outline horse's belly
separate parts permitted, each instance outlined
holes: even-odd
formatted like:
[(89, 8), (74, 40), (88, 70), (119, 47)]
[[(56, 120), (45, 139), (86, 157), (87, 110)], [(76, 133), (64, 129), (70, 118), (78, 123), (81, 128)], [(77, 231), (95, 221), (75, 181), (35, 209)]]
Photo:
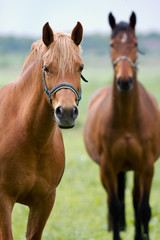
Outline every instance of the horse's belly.
[(129, 170), (134, 170), (139, 167), (138, 166), (142, 158), (142, 148), (138, 140), (132, 137), (128, 138), (121, 138), (114, 142), (111, 149), (111, 155), (113, 160), (119, 168), (124, 171)]

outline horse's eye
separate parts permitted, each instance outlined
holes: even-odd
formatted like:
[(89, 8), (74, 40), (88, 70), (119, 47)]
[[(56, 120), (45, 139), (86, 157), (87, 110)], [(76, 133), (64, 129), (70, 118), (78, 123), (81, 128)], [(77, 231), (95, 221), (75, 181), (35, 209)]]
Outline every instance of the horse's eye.
[(138, 43), (135, 43), (135, 47), (138, 47)]
[(114, 48), (114, 45), (112, 44), (109, 45), (111, 46), (109, 47)]
[(49, 73), (49, 68), (45, 66), (44, 67), (44, 71), (47, 73)]
[(84, 68), (84, 66), (82, 64), (79, 68), (79, 72), (82, 72)]

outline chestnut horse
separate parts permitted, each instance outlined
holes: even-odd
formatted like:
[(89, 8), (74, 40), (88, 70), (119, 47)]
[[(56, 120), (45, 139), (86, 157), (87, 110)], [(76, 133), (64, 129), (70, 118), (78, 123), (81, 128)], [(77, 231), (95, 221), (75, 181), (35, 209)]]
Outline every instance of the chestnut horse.
[(0, 89), (0, 131), (1, 135), (0, 142), (0, 240), (13, 240), (11, 225), (11, 214), (13, 207), (16, 202), (29, 206), (30, 211), (27, 228), (26, 240), (40, 240), (45, 225), (53, 206), (55, 200), (56, 188), (60, 181), (64, 171), (65, 161), (65, 155), (63, 141), (61, 132), (59, 128), (70, 128), (74, 126), (78, 113), (77, 105), (81, 96), (81, 89), (80, 85), (81, 73), (83, 69), (83, 63), (80, 56), (81, 51), (80, 44), (82, 39), (83, 31), (82, 25), (78, 22), (70, 35), (63, 33), (54, 33), (48, 23), (44, 25), (43, 30), (42, 39), (32, 44), (32, 51), (26, 60), (19, 78), (15, 81), (11, 82)]
[(145, 234), (145, 239), (149, 239), (149, 233), (148, 226), (151, 215), (151, 210), (149, 204), (149, 198), (154, 168), (154, 163), (160, 154), (160, 113), (156, 101), (152, 95), (138, 82), (136, 74), (137, 65), (136, 61), (137, 57), (137, 40), (135, 33), (136, 15), (132, 12), (129, 23), (123, 22), (116, 24), (115, 19), (111, 13), (109, 15), (109, 21), (112, 31), (110, 42), (111, 50), (111, 55), (114, 71), (114, 78), (113, 83), (109, 86), (104, 87), (97, 91), (92, 98), (89, 105), (88, 114), (84, 130), (84, 138), (87, 151), (93, 160), (100, 165), (100, 172), (102, 184), (108, 193), (109, 219), (109, 230), (113, 229), (113, 240), (120, 240), (120, 235), (119, 231), (125, 229), (124, 197), (125, 179), (125, 171), (134, 170), (134, 180), (133, 199), (135, 214), (135, 240), (141, 240)]

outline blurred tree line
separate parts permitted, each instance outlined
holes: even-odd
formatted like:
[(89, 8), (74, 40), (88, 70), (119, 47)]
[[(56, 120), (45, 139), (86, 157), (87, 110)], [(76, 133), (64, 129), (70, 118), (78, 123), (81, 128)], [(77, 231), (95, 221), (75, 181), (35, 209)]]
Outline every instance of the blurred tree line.
[[(30, 52), (31, 44), (37, 40), (39, 39), (37, 39), (21, 37), (9, 36), (0, 36), (0, 55), (8, 54), (12, 53), (13, 54), (22, 53), (20, 54), (25, 54)], [(83, 39), (82, 46), (83, 52), (86, 54), (91, 53), (99, 55), (105, 55), (108, 51), (109, 53), (109, 36), (104, 34), (93, 34), (91, 35), (85, 35)], [(138, 36), (139, 48), (143, 50), (148, 53), (160, 54), (160, 33), (152, 33), (148, 34), (138, 34)]]
[(0, 54), (4, 54), (17, 53), (25, 53), (29, 51), (32, 43), (36, 40), (35, 39), (25, 38), (10, 36), (0, 36)]

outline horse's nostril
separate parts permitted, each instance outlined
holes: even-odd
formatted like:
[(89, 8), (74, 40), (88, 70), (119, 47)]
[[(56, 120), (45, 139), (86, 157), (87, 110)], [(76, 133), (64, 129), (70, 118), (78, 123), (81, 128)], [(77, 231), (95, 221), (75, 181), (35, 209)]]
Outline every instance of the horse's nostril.
[(59, 119), (62, 119), (63, 117), (63, 110), (61, 106), (60, 106), (58, 107), (57, 107), (55, 111), (56, 115)]
[(128, 81), (130, 85), (133, 84), (133, 78), (131, 77), (129, 77)]
[(75, 105), (73, 108), (73, 119), (76, 119), (78, 115), (78, 109)]
[(120, 87), (122, 81), (121, 80), (120, 76), (117, 81), (117, 83)]

